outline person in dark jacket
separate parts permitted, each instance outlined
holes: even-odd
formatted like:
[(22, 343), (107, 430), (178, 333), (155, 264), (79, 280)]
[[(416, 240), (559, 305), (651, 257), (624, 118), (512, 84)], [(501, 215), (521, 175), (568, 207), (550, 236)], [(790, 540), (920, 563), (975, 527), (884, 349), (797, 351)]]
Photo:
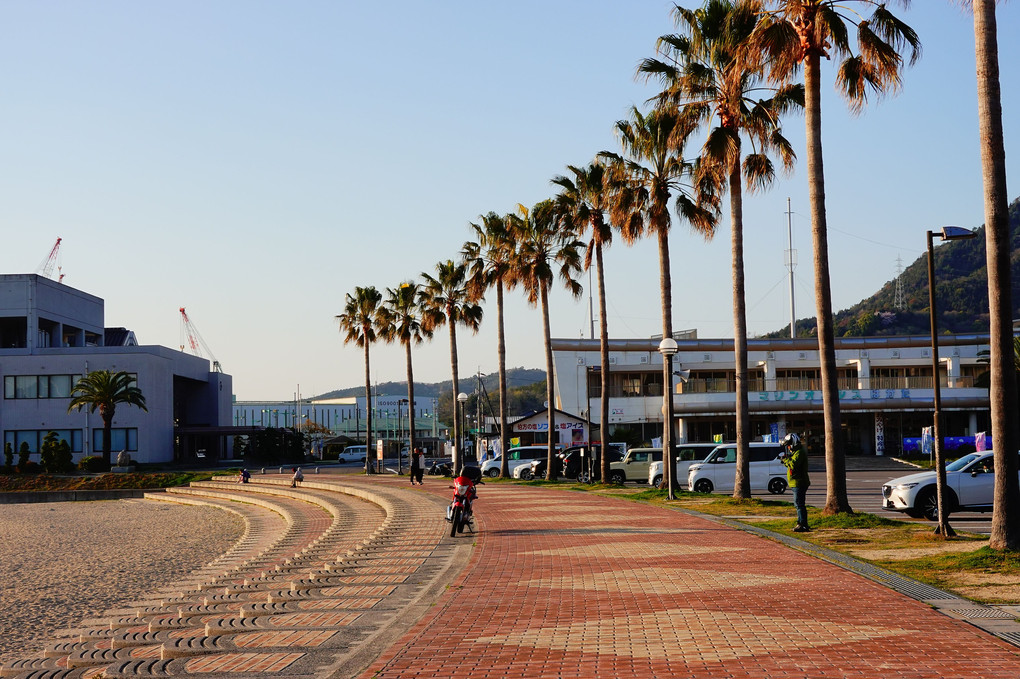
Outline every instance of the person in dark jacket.
[(787, 467), (788, 483), (794, 494), (794, 503), (797, 513), (797, 523), (793, 532), (809, 532), (806, 504), (806, 493), (810, 483), (807, 454), (802, 442), (796, 434), (790, 433), (782, 441), (784, 452), (780, 454), (783, 465)]

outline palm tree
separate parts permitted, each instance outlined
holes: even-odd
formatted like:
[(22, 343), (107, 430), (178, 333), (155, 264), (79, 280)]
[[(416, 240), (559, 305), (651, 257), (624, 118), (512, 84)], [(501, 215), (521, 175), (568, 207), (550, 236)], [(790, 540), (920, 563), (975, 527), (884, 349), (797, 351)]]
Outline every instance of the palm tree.
[[(379, 319), (380, 336), (387, 342), (397, 341), (404, 346), (407, 378), (407, 390), (409, 425), (409, 455), (413, 455), (416, 447), (415, 426), (415, 397), (411, 346), (421, 344), (424, 339), (431, 339), (432, 334), (423, 327), (422, 321), (423, 313), (420, 290), (418, 284), (412, 281), (405, 281), (396, 288), (387, 288), (387, 296), (380, 310)], [(398, 453), (398, 471), (400, 467), (400, 458)]]
[(371, 392), (370, 345), (376, 341), (376, 334), (380, 319), (380, 304), (382, 296), (374, 286), (364, 287), (357, 286), (353, 293), (347, 293), (343, 313), (335, 317), (344, 336), (344, 344), (353, 343), (364, 350), (365, 366), (366, 428), (366, 473), (371, 473), (373, 422)]
[[(759, 0), (709, 0), (700, 10), (689, 10), (676, 5), (673, 14), (678, 33), (660, 37), (656, 48), (662, 58), (647, 59), (639, 65), (638, 73), (661, 79), (665, 89), (657, 99), (659, 107), (675, 111), (692, 127), (709, 127), (708, 135), (701, 152), (699, 167), (720, 193), (729, 186), (736, 393), (736, 427), (737, 461), (733, 497), (751, 498), (749, 470), (751, 433), (748, 395), (747, 338), (743, 244), (742, 180), (751, 191), (770, 185), (776, 173), (769, 152), (776, 152), (786, 170), (792, 170), (795, 154), (781, 131), (780, 116), (794, 106), (803, 106), (803, 86), (787, 85), (778, 89), (764, 87), (760, 54), (750, 49), (750, 38), (761, 12)], [(742, 138), (746, 135), (752, 149), (742, 160)]]
[[(624, 155), (603, 151), (598, 155), (611, 166), (612, 197), (610, 216), (626, 242), (630, 243), (647, 233), (656, 237), (658, 244), (663, 339), (673, 337), (672, 308), (672, 286), (669, 247), (669, 233), (671, 228), (670, 201), (674, 200), (676, 213), (706, 238), (711, 237), (718, 213), (717, 198), (707, 185), (693, 186), (695, 167), (682, 158), (684, 142), (692, 130), (683, 127), (676, 113), (664, 110), (653, 110), (644, 116), (635, 106), (631, 112), (631, 119), (618, 121), (616, 127)], [(675, 452), (670, 444), (664, 452), (664, 478), (669, 479), (675, 475)], [(672, 394), (665, 401), (664, 431), (673, 425)], [(664, 374), (664, 388), (668, 383), (669, 375)]]
[(103, 459), (105, 467), (109, 468), (111, 462), (112, 426), (118, 404), (132, 405), (148, 413), (144, 396), (136, 384), (136, 376), (123, 371), (113, 372), (106, 370), (98, 370), (81, 377), (72, 389), (72, 397), (67, 412), (78, 411), (87, 406), (91, 414), (98, 410), (103, 423)]
[[(1010, 452), (1018, 449), (1016, 376), (1018, 344), (1012, 337), (1011, 260), (1011, 238), (1009, 229), (1004, 146), (999, 76), (995, 0), (973, 0), (974, 25), (978, 92), (980, 137), (985, 210), (985, 233), (990, 322), (991, 385), (989, 393), (996, 468), (990, 548), (1004, 550), (1020, 550), (1020, 484), (1017, 477), (1017, 456)], [(1012, 357), (1014, 370), (1008, 368)]]
[[(767, 12), (758, 28), (755, 43), (769, 58), (772, 78), (785, 82), (802, 67), (804, 72), (806, 137), (806, 158), (814, 256), (814, 279), (825, 432), (827, 495), (823, 513), (852, 513), (847, 496), (845, 464), (838, 397), (839, 387), (835, 356), (825, 204), (823, 158), (821, 140), (820, 58), (835, 56), (840, 61), (835, 83), (854, 114), (863, 111), (870, 91), (880, 95), (899, 88), (903, 58), (900, 53), (909, 48), (911, 64), (920, 56), (920, 41), (914, 30), (898, 19), (878, 0), (771, 0), (772, 11)], [(851, 47), (848, 26), (856, 26), (857, 54)], [(856, 8), (873, 10), (868, 20)], [(910, 0), (900, 0), (905, 7)]]
[(456, 326), (460, 324), (477, 333), (483, 314), (482, 307), (477, 303), (480, 299), (471, 292), (467, 283), (467, 264), (447, 260), (436, 265), (436, 277), (423, 273), (424, 284), (422, 289), (423, 329), (430, 333), (444, 324), (448, 325), (450, 340), (454, 418), (454, 440), (456, 444), (453, 466), (456, 473), (461, 471), (464, 462), (463, 451), (459, 449), (461, 442), (461, 429), (457, 411), (457, 397), (459, 390)]
[[(599, 306), (600, 360), (600, 439), (602, 451), (606, 451), (609, 440), (609, 352), (603, 250), (612, 243), (612, 227), (606, 216), (610, 206), (609, 176), (603, 163), (596, 161), (583, 168), (567, 166), (574, 177), (558, 176), (551, 181), (563, 190), (554, 198), (556, 212), (570, 231), (580, 234), (589, 229), (589, 239), (585, 247), (584, 269), (590, 271), (593, 259), (595, 263)], [(602, 479), (609, 479), (609, 455), (601, 454), (600, 461)], [(591, 412), (587, 415), (590, 423)]]
[(584, 244), (577, 240), (574, 233), (556, 218), (553, 201), (545, 200), (529, 209), (522, 205), (518, 205), (519, 221), (515, 222), (512, 235), (519, 245), (514, 262), (515, 277), (523, 289), (528, 302), (533, 306), (540, 306), (542, 314), (547, 378), (547, 420), (548, 424), (547, 473), (549, 479), (556, 478), (556, 468), (553, 461), (556, 443), (553, 359), (549, 310), (549, 290), (557, 275), (575, 298), (581, 295), (582, 287), (573, 276), (580, 270), (580, 249)]
[(497, 339), (499, 395), (500, 476), (506, 479), (509, 475), (507, 452), (509, 448), (508, 409), (504, 315), (504, 291), (515, 285), (512, 264), (516, 249), (516, 243), (510, 235), (509, 227), (518, 218), (514, 215), (499, 215), (493, 212), (480, 217), (480, 224), (470, 224), (476, 240), (466, 242), (461, 251), (462, 260), (467, 264), (469, 272), (468, 287), (472, 296), (480, 299), (490, 287), (496, 289)]

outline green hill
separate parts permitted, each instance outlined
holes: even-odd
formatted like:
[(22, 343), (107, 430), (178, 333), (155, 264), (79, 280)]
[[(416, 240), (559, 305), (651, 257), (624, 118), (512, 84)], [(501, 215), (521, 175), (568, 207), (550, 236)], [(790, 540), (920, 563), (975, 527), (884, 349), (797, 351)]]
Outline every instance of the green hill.
[[(939, 245), (936, 239), (935, 261), (938, 325), (940, 332), (953, 334), (984, 333), (989, 332), (988, 302), (984, 232), (982, 225), (976, 238), (949, 242)], [(923, 254), (906, 268), (900, 277), (904, 301), (903, 309), (896, 306), (896, 279), (889, 281), (875, 295), (834, 315), (835, 336), (923, 335), (930, 333), (927, 267), (927, 255)], [(1010, 204), (1009, 215), (1013, 255), (1011, 259), (1013, 318), (1020, 317), (1020, 221), (1020, 198)], [(797, 320), (798, 336), (816, 336), (815, 317)], [(764, 335), (770, 338), (789, 337), (789, 327)]]

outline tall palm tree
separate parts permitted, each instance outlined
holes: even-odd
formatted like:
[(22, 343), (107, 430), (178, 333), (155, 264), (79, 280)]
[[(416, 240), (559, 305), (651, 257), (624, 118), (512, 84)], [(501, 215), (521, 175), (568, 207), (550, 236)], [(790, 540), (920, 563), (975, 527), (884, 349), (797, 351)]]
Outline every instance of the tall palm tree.
[(436, 265), (436, 277), (422, 272), (424, 283), (422, 288), (423, 330), (431, 333), (444, 324), (448, 326), (450, 341), (454, 418), (454, 440), (456, 444), (453, 466), (457, 473), (462, 469), (464, 461), (463, 452), (460, 448), (462, 433), (457, 411), (457, 397), (459, 393), (458, 362), (456, 328), (459, 323), (476, 333), (483, 317), (482, 307), (477, 303), (480, 298), (471, 293), (467, 281), (467, 264), (447, 260)]
[(468, 284), (469, 290), (474, 297), (480, 299), (490, 287), (496, 289), (497, 338), (499, 397), (500, 477), (507, 478), (509, 474), (507, 452), (509, 448), (508, 407), (504, 315), (504, 292), (515, 285), (512, 263), (516, 250), (516, 243), (511, 236), (509, 228), (518, 218), (514, 215), (499, 215), (493, 212), (480, 217), (480, 224), (470, 223), (476, 240), (466, 242), (461, 251), (462, 260), (467, 264), (469, 273)]
[[(757, 31), (755, 43), (769, 58), (772, 78), (784, 82), (803, 67), (805, 88), (806, 158), (814, 256), (814, 281), (824, 416), (827, 494), (823, 513), (852, 513), (847, 496), (845, 462), (838, 397), (839, 389), (834, 347), (834, 334), (830, 285), (821, 129), (820, 61), (822, 56), (840, 60), (836, 78), (837, 87), (854, 113), (862, 112), (870, 92), (880, 95), (898, 89), (904, 60), (899, 52), (909, 50), (911, 64), (920, 56), (920, 41), (914, 30), (894, 16), (880, 0), (769, 0), (770, 7)], [(856, 26), (857, 50), (855, 54), (850, 41), (850, 26)], [(864, 19), (864, 11), (872, 9), (871, 18)], [(902, 6), (908, 5), (910, 0), (898, 0)]]
[[(672, 224), (670, 205), (671, 200), (679, 217), (690, 224), (695, 231), (708, 238), (713, 232), (718, 212), (718, 200), (707, 185), (694, 186), (695, 165), (683, 159), (683, 146), (691, 131), (690, 127), (684, 128), (676, 112), (656, 109), (644, 115), (634, 106), (630, 120), (617, 121), (616, 129), (624, 154), (603, 151), (598, 155), (611, 166), (612, 198), (610, 216), (613, 224), (618, 226), (625, 241), (629, 243), (646, 234), (656, 237), (658, 245), (663, 339), (673, 337), (671, 271), (669, 247), (669, 234)], [(670, 444), (664, 452), (664, 477), (669, 481), (675, 474), (675, 451)], [(673, 426), (672, 395), (665, 399), (664, 429)], [(664, 388), (668, 383), (669, 375), (664, 374)]]
[[(585, 167), (567, 166), (574, 177), (558, 176), (551, 181), (562, 190), (554, 199), (556, 211), (566, 228), (578, 234), (589, 232), (583, 263), (584, 269), (590, 271), (594, 259), (595, 264), (599, 306), (600, 355), (600, 433), (601, 451), (607, 451), (609, 439), (609, 352), (603, 252), (612, 242), (612, 225), (606, 218), (610, 205), (609, 175), (603, 163), (597, 160)], [(609, 456), (602, 453), (600, 460), (602, 479), (609, 479)], [(591, 412), (587, 415), (590, 423)]]
[[(1004, 550), (1020, 550), (1020, 485), (1017, 474), (1017, 455), (1010, 453), (1018, 448), (1017, 420), (1016, 347), (1011, 324), (1012, 313), (1010, 255), (1011, 250), (999, 75), (995, 0), (973, 0), (974, 25), (978, 91), (980, 139), (985, 211), (986, 264), (988, 276), (991, 372), (990, 403), (996, 468), (990, 548)], [(1014, 370), (1010, 370), (1010, 358), (1014, 358)]]
[[(658, 107), (677, 111), (689, 126), (709, 128), (700, 156), (702, 171), (721, 193), (728, 185), (731, 229), (732, 285), (736, 390), (736, 427), (737, 461), (733, 497), (751, 498), (749, 470), (751, 433), (748, 397), (747, 338), (743, 244), (742, 183), (751, 191), (769, 186), (776, 175), (770, 152), (777, 154), (785, 170), (792, 170), (795, 154), (781, 131), (780, 116), (792, 108), (803, 105), (803, 87), (796, 84), (771, 89), (765, 85), (760, 53), (750, 49), (750, 38), (761, 14), (760, 0), (710, 0), (701, 8), (693, 11), (676, 5), (673, 14), (678, 33), (660, 37), (656, 48), (662, 58), (647, 59), (638, 66), (638, 73), (661, 79), (665, 89), (657, 99)], [(752, 150), (742, 159), (742, 137), (746, 137)]]
[(144, 396), (136, 384), (136, 376), (123, 371), (113, 372), (106, 370), (97, 370), (89, 373), (78, 380), (71, 392), (72, 397), (67, 412), (78, 411), (88, 406), (90, 414), (98, 410), (103, 423), (103, 458), (105, 466), (109, 468), (111, 462), (112, 426), (118, 404), (126, 404), (148, 412)]
[(366, 429), (366, 473), (372, 473), (372, 452), (373, 418), (371, 392), (370, 347), (376, 340), (380, 317), (380, 304), (383, 297), (374, 286), (364, 287), (357, 286), (353, 293), (346, 293), (344, 312), (335, 317), (344, 336), (344, 344), (353, 343), (364, 350), (365, 368)]
[(515, 277), (523, 289), (528, 302), (533, 306), (541, 306), (547, 377), (547, 420), (548, 424), (547, 467), (548, 478), (553, 479), (557, 476), (554, 461), (556, 440), (553, 359), (549, 310), (549, 291), (557, 275), (575, 298), (581, 295), (582, 287), (574, 276), (580, 269), (580, 249), (583, 245), (571, 230), (556, 218), (553, 201), (545, 200), (529, 209), (518, 204), (519, 221), (515, 222), (512, 234), (518, 245), (517, 253), (514, 261)]
[[(431, 339), (432, 333), (423, 327), (422, 319), (424, 314), (419, 286), (415, 281), (405, 281), (396, 288), (386, 288), (387, 295), (380, 310), (379, 319), (380, 334), (385, 341), (390, 342), (396, 341), (404, 346), (407, 381), (407, 391), (409, 428), (408, 455), (413, 455), (416, 447), (414, 382), (411, 346), (421, 344), (424, 339)], [(400, 459), (398, 453), (398, 471), (400, 466)]]

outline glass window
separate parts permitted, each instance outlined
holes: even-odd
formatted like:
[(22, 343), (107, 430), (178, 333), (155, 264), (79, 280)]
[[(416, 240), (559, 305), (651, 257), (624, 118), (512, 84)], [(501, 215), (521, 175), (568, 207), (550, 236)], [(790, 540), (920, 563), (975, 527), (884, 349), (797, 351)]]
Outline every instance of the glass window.
[(13, 375), (4, 377), (4, 398), (9, 399), (16, 398), (15, 377)]
[(39, 439), (38, 432), (34, 431), (17, 431), (14, 449), (15, 455), (19, 452), (23, 443), (27, 443), (30, 452), (38, 452), (38, 445)]
[(71, 375), (55, 375), (49, 377), (48, 383), (49, 393), (49, 398), (70, 398), (73, 385), (73, 380)]
[[(115, 453), (122, 450), (137, 451), (137, 428), (114, 428), (111, 432), (111, 453)], [(103, 432), (102, 428), (93, 429), (93, 449), (96, 454), (101, 454), (103, 450)]]
[(36, 376), (15, 376), (15, 390), (16, 394), (15, 398), (21, 399), (30, 398), (37, 398), (38, 390), (38, 380)]

